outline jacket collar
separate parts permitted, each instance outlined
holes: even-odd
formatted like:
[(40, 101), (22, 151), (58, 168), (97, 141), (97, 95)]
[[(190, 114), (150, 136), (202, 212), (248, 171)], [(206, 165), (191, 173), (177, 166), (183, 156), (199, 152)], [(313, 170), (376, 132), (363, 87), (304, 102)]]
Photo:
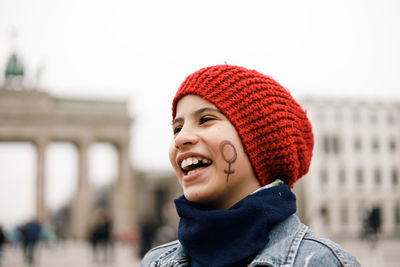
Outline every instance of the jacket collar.
[(180, 242), (177, 240), (170, 243), (163, 245), (157, 248), (167, 247), (169, 248), (152, 262), (151, 267), (160, 267), (185, 266), (189, 266), (189, 262), (190, 260), (188, 256)]
[[(254, 259), (249, 266), (266, 265), (276, 266), (293, 263), (298, 249), (303, 238), (308, 228), (303, 224), (300, 221), (296, 215), (292, 215), (272, 229), (269, 234), (270, 240), (266, 246)], [(173, 245), (155, 260), (151, 266), (155, 267), (189, 266), (190, 259), (179, 241), (174, 241), (175, 244)]]
[(266, 246), (255, 258), (249, 266), (264, 265), (270, 265), (274, 266), (278, 265), (280, 266), (286, 264), (292, 266), (299, 247), (302, 240), (308, 229), (308, 227), (301, 223), (299, 219), (296, 215), (293, 215), (281, 223), (271, 230), (270, 235), (270, 240)]

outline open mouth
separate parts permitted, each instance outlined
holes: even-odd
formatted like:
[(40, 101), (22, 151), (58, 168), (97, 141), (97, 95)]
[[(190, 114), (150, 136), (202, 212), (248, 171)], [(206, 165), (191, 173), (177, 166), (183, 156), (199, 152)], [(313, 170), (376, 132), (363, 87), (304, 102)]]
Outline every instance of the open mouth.
[(181, 169), (184, 174), (187, 175), (199, 169), (199, 168), (206, 167), (210, 166), (212, 163), (213, 162), (209, 159), (201, 157), (188, 157), (181, 162)]

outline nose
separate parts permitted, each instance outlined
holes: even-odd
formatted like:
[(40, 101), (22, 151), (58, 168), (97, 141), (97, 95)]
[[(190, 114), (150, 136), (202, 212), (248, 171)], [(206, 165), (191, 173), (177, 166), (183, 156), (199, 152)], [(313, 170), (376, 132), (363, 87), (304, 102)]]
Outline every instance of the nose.
[(193, 145), (197, 143), (199, 139), (198, 135), (189, 127), (183, 127), (180, 131), (175, 137), (174, 141), (175, 143), (175, 147), (178, 149), (182, 149), (189, 146)]

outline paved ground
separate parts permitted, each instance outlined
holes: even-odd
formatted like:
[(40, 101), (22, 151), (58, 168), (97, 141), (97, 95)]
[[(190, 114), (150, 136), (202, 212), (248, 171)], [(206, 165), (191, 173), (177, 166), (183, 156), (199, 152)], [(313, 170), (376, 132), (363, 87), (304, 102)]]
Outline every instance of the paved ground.
[[(139, 266), (139, 260), (135, 255), (134, 249), (130, 246), (117, 245), (115, 248), (115, 257), (113, 263), (102, 263), (100, 264), (93, 261), (92, 252), (90, 248), (86, 243), (80, 242), (69, 242), (67, 243), (50, 246), (39, 246), (37, 252), (37, 262), (32, 266), (39, 267), (92, 267), (96, 266), (111, 267), (132, 267)], [(6, 246), (3, 252), (3, 258), (0, 267), (24, 267), (29, 266), (24, 263), (21, 248), (17, 247)]]

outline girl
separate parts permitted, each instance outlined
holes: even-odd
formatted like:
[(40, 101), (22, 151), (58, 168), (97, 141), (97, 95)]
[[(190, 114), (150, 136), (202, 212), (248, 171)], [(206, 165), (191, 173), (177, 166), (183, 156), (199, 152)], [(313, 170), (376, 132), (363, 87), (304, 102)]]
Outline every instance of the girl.
[(310, 164), (314, 142), (311, 125), (304, 111), (287, 90), (271, 78), (256, 71), (229, 65), (218, 65), (201, 69), (187, 77), (178, 90), (172, 104), (173, 128), (174, 136), (170, 146), (169, 157), (184, 194), (174, 201), (180, 220), (177, 241), (157, 247), (148, 252), (140, 266), (201, 266), (205, 267), (244, 266), (360, 266), (355, 258), (339, 246), (309, 230), (294, 214), (296, 210), (296, 198), (289, 188), (307, 172)]

